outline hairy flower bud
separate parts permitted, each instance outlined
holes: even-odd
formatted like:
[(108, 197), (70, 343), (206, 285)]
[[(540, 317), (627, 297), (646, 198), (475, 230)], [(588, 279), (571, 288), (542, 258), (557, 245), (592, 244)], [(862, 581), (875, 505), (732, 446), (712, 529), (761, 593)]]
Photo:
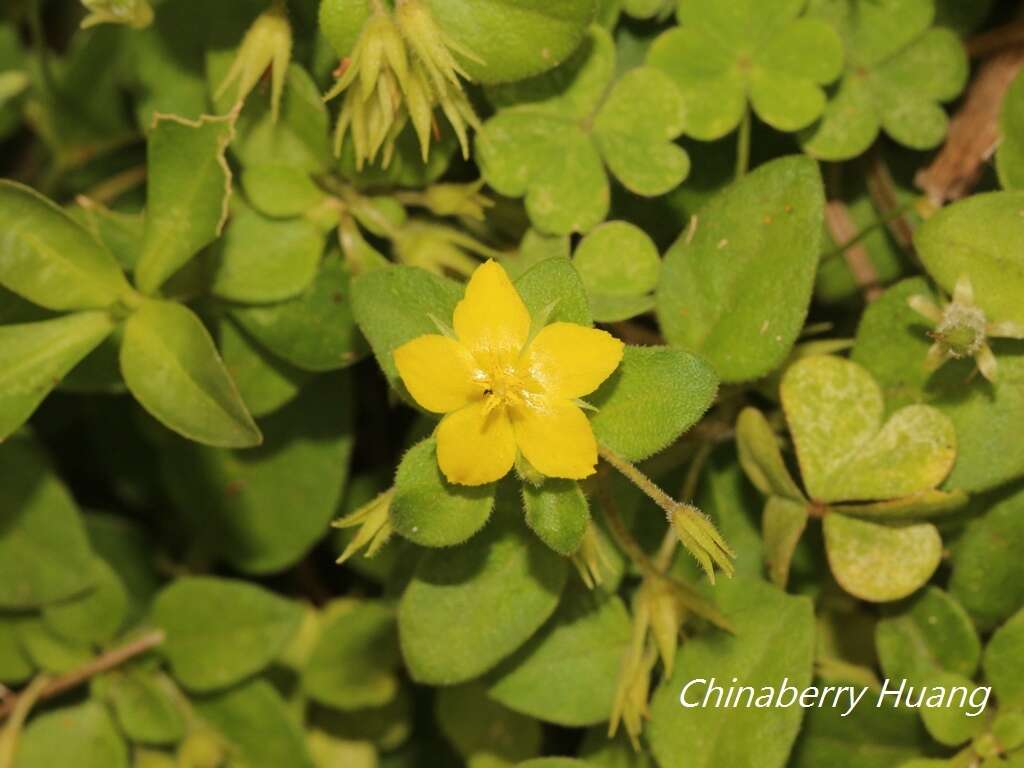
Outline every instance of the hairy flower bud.
[(233, 84), (237, 84), (236, 103), (242, 103), (251, 92), (269, 68), (271, 72), (271, 104), (273, 121), (277, 120), (286, 76), (292, 53), (292, 31), (288, 18), (284, 0), (274, 0), (273, 5), (255, 20), (244, 37), (231, 68), (217, 90), (216, 97), (220, 98)]
[(366, 548), (365, 557), (372, 557), (391, 537), (393, 530), (389, 517), (391, 500), (394, 494), (394, 488), (381, 494), (351, 514), (332, 523), (335, 528), (345, 528), (360, 527), (338, 560), (338, 564), (344, 563), (361, 549)]

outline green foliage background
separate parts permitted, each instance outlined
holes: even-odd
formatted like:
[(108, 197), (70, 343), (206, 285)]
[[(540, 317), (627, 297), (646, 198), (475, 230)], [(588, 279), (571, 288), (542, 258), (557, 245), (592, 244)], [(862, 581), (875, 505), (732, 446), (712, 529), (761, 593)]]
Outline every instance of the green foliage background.
[[(0, 768), (526, 768), (891, 768), (1024, 766), (1024, 75), (1016, 77), (998, 111), (999, 146), (961, 201), (929, 200), (914, 183), (947, 140), (950, 119), (988, 52), (969, 59), (965, 40), (1019, 39), (1019, 3), (1006, 0), (547, 0), (21, 0), (0, 9), (0, 684)], [(606, 328), (628, 343), (621, 367), (588, 399), (594, 435), (615, 459), (582, 483), (533, 477), (526, 467), (486, 487), (453, 487), (438, 470), (433, 425), (401, 384), (391, 351), (449, 319), (472, 269), (489, 257), (504, 265), (537, 324), (559, 320)], [(679, 688), (698, 675), (758, 685), (878, 685), (885, 677), (922, 685), (991, 685), (994, 697), (982, 718), (951, 709), (727, 710), (680, 708)], [(715, 574), (706, 550), (666, 524), (661, 503), (699, 506), (729, 543), (735, 575)], [(389, 45), (367, 54), (373, 21), (400, 19)], [(411, 89), (407, 72), (441, 62), (442, 77)], [(339, 102), (322, 97), (353, 66), (355, 77)], [(341, 101), (367, 110), (335, 130)], [(285, 9), (285, 34), (268, 15)]]

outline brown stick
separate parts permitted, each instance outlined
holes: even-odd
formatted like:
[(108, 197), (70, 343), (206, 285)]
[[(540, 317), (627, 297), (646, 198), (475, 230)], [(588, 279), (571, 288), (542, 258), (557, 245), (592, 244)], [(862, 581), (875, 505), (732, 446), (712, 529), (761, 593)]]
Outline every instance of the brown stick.
[[(149, 651), (163, 643), (165, 639), (164, 630), (153, 630), (126, 644), (110, 650), (95, 658), (77, 669), (53, 679), (38, 694), (40, 700), (50, 699), (78, 686), (95, 676), (111, 670), (131, 659)], [(6, 719), (15, 708), (21, 694), (5, 698), (0, 704), (0, 721)]]
[(1024, 65), (1024, 36), (1017, 46), (1003, 50), (982, 63), (975, 78), (969, 87), (963, 104), (951, 121), (945, 145), (930, 165), (919, 172), (914, 181), (926, 194), (933, 205), (940, 206), (948, 201), (962, 198), (970, 192), (980, 179), (984, 164), (990, 159), (1000, 140), (999, 118), (1007, 90)]
[[(856, 242), (843, 250), (842, 254), (858, 288), (868, 303), (876, 300), (883, 292), (876, 269), (864, 244)], [(858, 230), (849, 213), (847, 206), (840, 200), (831, 200), (826, 203), (825, 218), (831, 236), (836, 243), (841, 245), (853, 241), (857, 236)]]

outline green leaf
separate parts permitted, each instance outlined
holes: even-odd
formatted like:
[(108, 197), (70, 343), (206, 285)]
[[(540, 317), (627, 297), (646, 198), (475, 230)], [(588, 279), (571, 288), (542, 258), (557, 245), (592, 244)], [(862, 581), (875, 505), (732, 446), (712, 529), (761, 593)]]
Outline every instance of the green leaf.
[(699, 358), (686, 352), (666, 347), (642, 347), (626, 346), (621, 366), (587, 400), (598, 409), (590, 421), (598, 441), (630, 461), (640, 461), (664, 449), (698, 421), (716, 398), (718, 382), (713, 370)]
[(461, 294), (459, 286), (452, 281), (416, 267), (395, 266), (390, 268), (374, 270), (359, 276), (352, 282), (352, 311), (389, 382), (400, 392), (406, 392), (398, 375), (393, 356), (394, 349), (417, 336), (439, 332), (431, 316), (443, 323), (449, 323)]
[(530, 528), (553, 550), (565, 556), (570, 556), (578, 550), (585, 534), (590, 520), (590, 510), (586, 499), (578, 484), (572, 480), (545, 479), (542, 485), (536, 486), (528, 482), (523, 483), (523, 501), (526, 521)]
[(461, 686), (441, 688), (435, 700), (436, 719), (442, 732), (468, 764), (483, 767), (486, 760), (505, 765), (507, 761), (519, 761), (538, 754), (542, 744), (542, 727), (537, 721), (509, 710), (489, 697), (485, 688), (479, 684), (469, 684)]
[(109, 703), (120, 727), (126, 737), (135, 743), (154, 745), (176, 744), (185, 737), (185, 719), (180, 700), (181, 694), (174, 687), (172, 682), (160, 673), (136, 667), (113, 671), (94, 680), (92, 688), (96, 697)]
[(128, 750), (105, 706), (95, 702), (87, 702), (42, 714), (31, 722), (18, 742), (14, 764), (19, 768), (52, 768), (56, 766), (74, 766), (78, 768), (129, 768)]
[(568, 562), (545, 546), (522, 524), (517, 496), (508, 484), (499, 491), (494, 518), (481, 533), (455, 550), (427, 552), (421, 559), (399, 605), (399, 628), (402, 651), (411, 677), (422, 683), (447, 685), (466, 681), (481, 675), (521, 646), (554, 612), (567, 576)]
[(321, 205), (328, 199), (326, 193), (317, 186), (308, 174), (293, 166), (282, 164), (258, 165), (245, 168), (241, 175), (241, 182), (249, 201), (256, 210), (265, 215), (275, 218), (290, 218), (304, 215)]
[(1020, 524), (1024, 516), (1024, 489), (1017, 487), (1010, 492), (993, 499), (981, 497), (972, 507), (976, 517), (968, 525), (953, 554), (952, 571), (949, 587), (951, 593), (966, 609), (982, 632), (990, 631), (1014, 614), (1024, 602), (1024, 559), (1018, 555), (1024, 548), (1024, 527)]
[[(850, 359), (862, 366), (872, 375), (884, 391), (887, 410), (891, 411), (903, 405), (922, 401), (930, 374), (923, 362), (932, 341), (927, 335), (928, 322), (908, 305), (908, 298), (918, 295), (935, 300), (934, 294), (924, 277), (913, 277), (890, 286), (879, 299), (867, 306), (861, 318)], [(963, 445), (958, 445), (958, 464), (963, 458)], [(958, 438), (962, 439), (965, 435), (958, 429)]]
[(92, 589), (83, 595), (64, 602), (49, 604), (43, 608), (42, 617), (48, 628), (58, 635), (68, 640), (84, 643), (101, 643), (111, 640), (122, 627), (126, 614), (128, 599), (126, 589), (116, 572), (102, 559), (94, 558), (92, 562)]
[(339, 57), (345, 57), (350, 55), (371, 12), (370, 0), (321, 0), (319, 7), (318, 24), (321, 31)]
[(607, 166), (626, 189), (638, 195), (652, 198), (669, 192), (679, 185), (689, 174), (690, 160), (687, 152), (673, 141), (683, 131), (685, 108), (683, 100), (669, 77), (658, 70), (650, 67), (641, 67), (627, 71), (614, 86), (594, 121), (593, 138)]
[(824, 213), (824, 193), (818, 166), (806, 157), (789, 157), (769, 162), (715, 196), (701, 211), (695, 232), (680, 239), (666, 254), (657, 295), (657, 316), (667, 341), (705, 356), (725, 382), (740, 382), (758, 378), (779, 367), (789, 354), (806, 318), (819, 256)]
[(35, 671), (35, 667), (31, 659), (22, 648), (18, 639), (17, 626), (18, 620), (9, 615), (0, 614), (0, 683), (11, 685), (22, 683), (30, 678)]
[(984, 666), (986, 680), (992, 685), (1001, 708), (1010, 709), (1024, 705), (1024, 609), (1021, 609), (994, 633), (985, 649)]
[(359, 360), (365, 353), (365, 346), (354, 321), (349, 269), (335, 251), (325, 257), (314, 280), (301, 295), (289, 301), (266, 306), (236, 307), (231, 311), (232, 317), (255, 339), (275, 355), (305, 371), (320, 372), (344, 368)]
[[(715, 593), (721, 608), (735, 625), (735, 635), (712, 631), (691, 638), (681, 646), (672, 678), (664, 681), (653, 696), (647, 736), (654, 756), (661, 768), (701, 768), (748, 765), (760, 768), (781, 768), (786, 762), (803, 715), (801, 708), (683, 708), (680, 703), (681, 688), (694, 678), (715, 678), (720, 682), (736, 678), (759, 691), (761, 686), (778, 687), (784, 679), (800, 690), (811, 682), (814, 640), (814, 612), (809, 598), (788, 596), (766, 583), (738, 579), (717, 585)], [(691, 701), (702, 693), (704, 687), (695, 683), (689, 694)]]
[(996, 153), (996, 166), (1000, 182), (1004, 189), (1020, 190), (1024, 188), (1024, 76), (1018, 75), (1007, 92), (1003, 102), (999, 125), (1002, 138)]
[(938, 530), (929, 523), (892, 527), (855, 519), (842, 514), (832, 513), (825, 516), (824, 529), (826, 549), (831, 570), (839, 584), (849, 593), (861, 599), (873, 602), (885, 602), (900, 599), (909, 595), (925, 584), (938, 567), (942, 554), (942, 542)]
[(261, 443), (261, 434), (245, 407), (205, 327), (189, 309), (180, 304), (153, 300), (145, 303), (126, 321), (120, 359), (122, 373), (127, 387), (146, 410), (164, 425), (190, 439), (210, 445), (228, 447), (250, 447)]
[(968, 678), (952, 672), (938, 671), (922, 679), (921, 683), (927, 686), (929, 692), (950, 692), (958, 688), (963, 688), (970, 694), (964, 702), (964, 706), (960, 706), (955, 696), (949, 693), (950, 701), (942, 706), (926, 706), (921, 709), (921, 718), (926, 728), (933, 739), (946, 746), (953, 747), (959, 746), (984, 732), (988, 726), (987, 719), (979, 716), (978, 706), (981, 702), (972, 703), (975, 690), (981, 690)]
[(542, 0), (429, 0), (428, 4), (439, 26), (459, 46), (472, 52), (477, 60), (459, 55), (460, 62), (473, 81), (488, 84), (521, 80), (544, 71), (561, 62), (580, 44), (595, 13), (594, 0), (564, 0), (556, 5)]
[(687, 113), (687, 133), (706, 142), (723, 137), (739, 126), (749, 98), (752, 108), (762, 120), (780, 131), (794, 131), (806, 126), (821, 115), (826, 101), (822, 86), (836, 79), (841, 72), (843, 52), (840, 39), (833, 29), (819, 21), (798, 18), (803, 3), (783, 2), (738, 2), (725, 12), (711, 0), (680, 3), (678, 14), (680, 25), (659, 36), (650, 49), (647, 62), (669, 75), (681, 91)]
[(261, 671), (279, 655), (298, 628), (301, 617), (300, 606), (250, 583), (207, 577), (185, 577), (174, 582), (158, 595), (153, 605), (153, 622), (166, 632), (166, 640), (161, 649), (172, 667), (175, 677), (188, 689), (199, 693), (227, 687)]
[(436, 453), (436, 440), (432, 435), (411, 448), (404, 456), (398, 468), (394, 484), (395, 492), (390, 507), (389, 516), (395, 531), (416, 544), (429, 547), (447, 547), (460, 544), (476, 534), (488, 521), (493, 507), (496, 485), (492, 483), (480, 486), (456, 486), (446, 481), (439, 468)]
[(958, 279), (965, 275), (971, 280), (976, 305), (986, 313), (989, 321), (1024, 323), (1024, 306), (1019, 299), (1024, 293), (1024, 257), (1016, 246), (1024, 235), (1024, 192), (996, 192), (972, 196), (940, 210), (919, 229), (915, 237), (915, 246), (928, 273), (951, 295)]
[(776, 586), (784, 589), (787, 583), (793, 556), (807, 525), (809, 515), (807, 502), (772, 495), (768, 499), (763, 512), (763, 534), (766, 565), (772, 581)]
[(93, 657), (93, 651), (88, 644), (63, 638), (50, 630), (39, 617), (32, 615), (20, 620), (17, 627), (18, 642), (34, 665), (42, 671), (52, 675), (61, 675), (69, 673), (90, 662)]
[(777, 438), (767, 420), (759, 410), (748, 406), (741, 411), (736, 423), (736, 438), (739, 460), (748, 478), (762, 493), (770, 495), (774, 494), (794, 502), (804, 502), (803, 494), (793, 479), (783, 459)]
[(977, 631), (963, 607), (951, 595), (936, 587), (929, 587), (917, 596), (897, 615), (883, 619), (876, 625), (875, 638), (880, 664), (886, 676), (891, 679), (921, 680), (933, 671), (942, 670), (969, 678), (973, 677), (981, 657), (981, 645)]
[(798, 456), (805, 486), (811, 498), (821, 501), (880, 500), (917, 494), (934, 488), (948, 475), (956, 456), (956, 437), (953, 425), (937, 408), (913, 404), (896, 412), (883, 424), (884, 403), (880, 388), (867, 372), (857, 364), (837, 357), (813, 356), (798, 361), (788, 369), (782, 380), (781, 398)]
[(601, 723), (609, 718), (615, 696), (619, 667), (630, 643), (632, 631), (629, 613), (620, 599), (574, 586), (566, 595), (550, 623), (496, 671), (488, 692), (491, 697), (513, 710), (544, 721), (572, 727)]
[(227, 218), (232, 182), (232, 176), (224, 154), (234, 135), (234, 122), (229, 118), (203, 118), (193, 122), (169, 115), (157, 115), (149, 135), (147, 160), (148, 180), (146, 223), (142, 251), (135, 270), (136, 285), (145, 293), (154, 294), (165, 281), (221, 233)]
[(0, 326), (0, 441), (9, 436), (25, 422), (57, 383), (62, 379), (112, 332), (116, 325), (107, 313), (94, 311), (77, 313), (35, 323)]
[(535, 264), (516, 279), (514, 285), (530, 313), (533, 331), (538, 331), (542, 323), (566, 322), (589, 326), (593, 323), (584, 287), (579, 274), (567, 258), (551, 258)]
[(882, 129), (900, 144), (919, 151), (939, 145), (947, 132), (947, 116), (938, 103), (954, 100), (966, 84), (968, 72), (967, 58), (959, 36), (947, 29), (929, 28), (934, 12), (934, 4), (928, 0), (906, 0), (854, 5), (843, 0), (812, 0), (808, 14), (832, 25), (847, 43), (846, 70), (820, 121), (800, 134), (800, 141), (805, 151), (815, 157), (826, 160), (845, 160), (859, 155), (868, 149)]
[(161, 456), (163, 475), (175, 506), (193, 523), (194, 536), (240, 571), (258, 574), (277, 572), (298, 562), (326, 533), (346, 485), (354, 438), (352, 424), (352, 384), (345, 374), (338, 374), (313, 380), (294, 401), (263, 421), (266, 440), (258, 449), (239, 451), (221, 450), (185, 443), (168, 435)]
[(269, 303), (289, 299), (301, 293), (315, 279), (324, 247), (324, 237), (313, 223), (302, 218), (281, 220), (268, 218), (242, 203), (233, 204), (231, 221), (212, 252), (212, 275), (211, 292), (224, 300), (251, 303)]
[(530, 220), (538, 230), (550, 234), (588, 232), (604, 220), (610, 206), (610, 190), (605, 165), (634, 193), (652, 197), (678, 186), (690, 168), (685, 152), (671, 142), (682, 130), (682, 105), (673, 84), (661, 73), (645, 68), (630, 71), (612, 86), (615, 70), (615, 48), (607, 30), (594, 26), (575, 54), (550, 73), (488, 91), (489, 98), (499, 109), (477, 136), (476, 157), (485, 180), (499, 193), (511, 197), (524, 197)]
[(302, 672), (302, 689), (311, 699), (326, 706), (344, 710), (353, 710), (381, 706), (393, 700), (399, 688), (396, 669), (400, 661), (394, 609), (380, 602), (341, 600), (328, 606), (319, 638)]
[(94, 585), (93, 558), (79, 513), (68, 491), (51, 470), (44, 455), (27, 436), (15, 436), (0, 444), (0, 466), (4, 467), (5, 480), (0, 485), (0, 566), (0, 609), (30, 609), (80, 594)]
[(310, 375), (286, 362), (263, 348), (232, 319), (224, 319), (219, 326), (219, 346), (224, 363), (250, 413), (257, 419), (274, 412), (294, 399), (299, 393), (301, 387), (309, 381)]
[(86, 528), (90, 544), (94, 552), (111, 566), (127, 591), (128, 602), (123, 627), (131, 627), (137, 624), (148, 610), (153, 597), (160, 588), (161, 578), (156, 565), (158, 558), (153, 542), (138, 523), (125, 517), (96, 513), (92, 513), (85, 516)]
[(792, 764), (794, 768), (818, 768), (823, 765), (832, 768), (891, 768), (896, 765), (906, 768), (902, 761), (915, 757), (933, 747), (921, 723), (917, 710), (906, 708), (859, 706), (846, 717), (843, 709), (830, 707), (809, 709), (801, 736), (795, 748)]
[(282, 697), (269, 683), (263, 680), (256, 680), (223, 692), (194, 702), (197, 713), (228, 740), (237, 756), (249, 768), (313, 768), (313, 763), (300, 728)]
[[(583, 283), (595, 319), (599, 322), (617, 322), (653, 309), (653, 298), (650, 294), (657, 286), (661, 265), (657, 248), (649, 236), (641, 229), (627, 222), (616, 221), (600, 225), (583, 239), (574, 253), (573, 263)], [(623, 254), (629, 254), (629, 258), (623, 258)]]
[(57, 311), (107, 308), (130, 293), (131, 289), (115, 259), (66, 213), (34, 190), (7, 180), (0, 180), (0, 229), (4, 234), (0, 247), (0, 285), (38, 305)]

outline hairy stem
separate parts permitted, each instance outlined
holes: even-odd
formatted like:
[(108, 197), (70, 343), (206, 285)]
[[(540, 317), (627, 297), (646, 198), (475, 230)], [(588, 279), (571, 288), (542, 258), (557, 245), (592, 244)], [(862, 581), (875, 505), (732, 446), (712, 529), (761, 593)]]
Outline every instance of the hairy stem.
[(752, 121), (751, 109), (749, 105), (745, 108), (742, 120), (740, 124), (737, 142), (737, 152), (735, 178), (739, 179), (746, 175), (749, 169), (751, 145)]

